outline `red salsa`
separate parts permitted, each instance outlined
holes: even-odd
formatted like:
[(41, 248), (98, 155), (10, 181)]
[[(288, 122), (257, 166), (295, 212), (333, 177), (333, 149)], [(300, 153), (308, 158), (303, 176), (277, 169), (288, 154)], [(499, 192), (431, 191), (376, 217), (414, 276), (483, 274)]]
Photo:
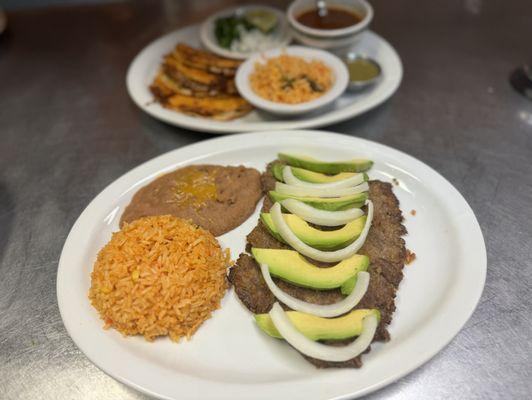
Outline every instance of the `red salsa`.
[(303, 12), (296, 18), (298, 22), (311, 28), (318, 29), (328, 30), (345, 28), (359, 23), (362, 19), (360, 16), (353, 11), (339, 8), (328, 7), (328, 12), (326, 16), (322, 17), (318, 14), (318, 9), (314, 8)]

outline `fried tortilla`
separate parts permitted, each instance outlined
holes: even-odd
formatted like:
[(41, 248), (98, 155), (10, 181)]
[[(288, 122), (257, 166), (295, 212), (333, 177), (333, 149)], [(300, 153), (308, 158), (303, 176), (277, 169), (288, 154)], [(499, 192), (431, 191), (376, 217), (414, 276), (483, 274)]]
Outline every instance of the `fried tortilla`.
[(245, 115), (251, 110), (251, 106), (242, 98), (238, 96), (212, 97), (193, 97), (180, 94), (174, 94), (164, 99), (164, 103), (166, 107), (180, 111), (189, 114), (197, 116), (208, 117), (218, 120), (230, 120)]
[(196, 84), (188, 83), (186, 86), (179, 82), (167, 73), (162, 72), (167, 68), (163, 66), (161, 71), (156, 76), (153, 83), (150, 87), (152, 92), (160, 103), (165, 103), (167, 98), (175, 94), (180, 94), (185, 96), (200, 97), (198, 98), (212, 96), (217, 94), (203, 89), (197, 90)]
[(254, 212), (256, 205), (262, 196), (260, 180), (260, 174), (257, 170), (241, 166), (235, 167), (227, 167), (212, 165), (195, 165), (182, 168), (170, 173), (163, 175), (137, 191), (132, 200), (125, 210), (120, 221), (120, 225), (131, 222), (141, 217), (159, 215), (171, 215), (191, 221), (218, 236), (235, 228), (243, 222)]
[(188, 67), (185, 63), (175, 59), (172, 55), (168, 55), (165, 59), (162, 70), (168, 76), (182, 86), (189, 89), (194, 93), (199, 92), (205, 92), (212, 96), (220, 94), (236, 94), (237, 92), (234, 80), (223, 75), (215, 74), (198, 69)]
[(252, 106), (238, 94), (234, 80), (234, 74), (240, 62), (222, 58), (201, 50), (195, 49), (180, 43), (173, 51), (165, 56), (160, 69), (150, 86), (150, 90), (154, 96), (156, 101), (165, 107), (172, 110), (195, 116), (210, 118), (223, 121), (234, 119), (242, 116), (252, 111)]
[(216, 74), (224, 75), (233, 78), (240, 63), (239, 61), (219, 57), (215, 55), (189, 46), (183, 43), (179, 43), (176, 47), (173, 53), (174, 57), (180, 60), (188, 66), (193, 68), (210, 72)]
[[(405, 243), (401, 236), (407, 233), (402, 223), (403, 219), (398, 200), (393, 193), (391, 184), (379, 181), (369, 181), (369, 197), (374, 203), (374, 215), (372, 225), (365, 243), (359, 252), (369, 256), (371, 264), (368, 270), (370, 274), (370, 283), (367, 291), (362, 300), (355, 308), (378, 308), (381, 313), (381, 320), (374, 339), (376, 341), (389, 341), (387, 326), (391, 322), (395, 307), (396, 290), (403, 277), (402, 271), (406, 257)], [(269, 311), (276, 300), (264, 281), (257, 263), (252, 257), (246, 254), (241, 254), (236, 264), (230, 271), (229, 277), (240, 300), (252, 313), (265, 313)], [(329, 304), (337, 302), (344, 298), (339, 289), (331, 290), (317, 290), (295, 286), (278, 278), (272, 278), (283, 291), (301, 300), (317, 304)], [(252, 247), (273, 248), (290, 248), (273, 237), (260, 220), (258, 225), (247, 237), (247, 251)], [(320, 368), (358, 368), (362, 366), (361, 355), (345, 362), (328, 362), (304, 356), (310, 362)], [(273, 189), (275, 182), (270, 165), (262, 177), (263, 190), (266, 192)], [(355, 338), (339, 341), (326, 341), (325, 343), (333, 345), (345, 345)], [(273, 204), (267, 197), (263, 206), (263, 211), (267, 212)], [(326, 267), (332, 265), (310, 260), (315, 266)]]

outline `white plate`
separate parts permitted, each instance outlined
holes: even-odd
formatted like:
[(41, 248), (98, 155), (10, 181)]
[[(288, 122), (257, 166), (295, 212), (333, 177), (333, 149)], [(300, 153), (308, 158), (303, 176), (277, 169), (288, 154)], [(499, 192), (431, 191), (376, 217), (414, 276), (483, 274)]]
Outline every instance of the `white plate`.
[(166, 109), (159, 104), (154, 102), (149, 87), (162, 61), (163, 56), (171, 51), (178, 42), (184, 42), (195, 47), (200, 47), (199, 32), (199, 26), (193, 25), (168, 34), (154, 41), (140, 52), (132, 62), (127, 73), (126, 83), (129, 94), (135, 103), (144, 111), (156, 118), (167, 123), (193, 130), (224, 134), (228, 133), (252, 131), (295, 129), (318, 127), (327, 125), (352, 118), (369, 110), (384, 102), (397, 90), (402, 78), (402, 65), (399, 57), (393, 48), (382, 38), (371, 31), (367, 31), (361, 34), (361, 40), (353, 49), (374, 59), (381, 65), (383, 72), (383, 77), (375, 86), (364, 92), (357, 94), (347, 92), (333, 104), (327, 108), (293, 118), (283, 118), (260, 111), (254, 111), (243, 117), (232, 121), (219, 121), (191, 116)]
[[(375, 390), (405, 375), (431, 358), (453, 338), (471, 315), (479, 299), (484, 285), (486, 269), (486, 253), (482, 234), (473, 212), (459, 192), (439, 174), (423, 163), (397, 150), (363, 139), (315, 131), (288, 131), (229, 136), (205, 141), (164, 154), (132, 170), (110, 185), (94, 199), (78, 218), (65, 243), (59, 263), (57, 282), (58, 303), (64, 323), (71, 337), (88, 358), (103, 370), (120, 381), (148, 394), (169, 399), (335, 399), (352, 398)], [(103, 323), (87, 299), (93, 262), (98, 251), (118, 228), (118, 218), (136, 190), (160, 174), (191, 163), (209, 163), (225, 165), (244, 165), (261, 169), (282, 150), (295, 150), (325, 159), (348, 159), (358, 156), (371, 158), (375, 163), (369, 174), (371, 178), (390, 181), (395, 177), (400, 183), (394, 190), (401, 203), (409, 233), (406, 237), (407, 247), (417, 253), (417, 260), (404, 268), (405, 276), (399, 288), (394, 318), (390, 328), (391, 342), (374, 344), (371, 352), (363, 357), (364, 365), (360, 370), (346, 369), (319, 370), (313, 367), (283, 341), (271, 339), (258, 330), (249, 311), (240, 303), (231, 289), (223, 300), (221, 309), (199, 329), (191, 341), (177, 344), (163, 338), (150, 344), (140, 337), (125, 338), (113, 330), (103, 331)], [(219, 238), (224, 247), (230, 247), (234, 259), (244, 248), (246, 235), (257, 224), (258, 210), (244, 224)], [(417, 211), (416, 217), (409, 214), (412, 208)]]

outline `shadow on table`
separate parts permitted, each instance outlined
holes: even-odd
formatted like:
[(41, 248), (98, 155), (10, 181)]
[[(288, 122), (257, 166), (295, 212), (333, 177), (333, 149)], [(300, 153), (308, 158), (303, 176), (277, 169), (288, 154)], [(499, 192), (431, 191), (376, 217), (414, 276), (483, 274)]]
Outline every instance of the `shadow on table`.
[(389, 102), (380, 105), (355, 117), (321, 128), (322, 129), (364, 138), (372, 140), (379, 141), (381, 134), (378, 133), (385, 128), (391, 108)]
[[(135, 109), (135, 112), (138, 116), (138, 121), (142, 127), (141, 132), (152, 142), (156, 142), (160, 150), (166, 151), (200, 141), (218, 137), (218, 134), (193, 131), (168, 124), (138, 110), (136, 106), (131, 102), (130, 106)], [(322, 130), (336, 132), (365, 138), (378, 141), (386, 130), (387, 122), (391, 108), (387, 102), (374, 109), (348, 120), (322, 127), (307, 129), (314, 130)]]
[(218, 136), (214, 134), (202, 132), (198, 132), (174, 126), (161, 121), (145, 113), (139, 116), (139, 121), (144, 129), (142, 131), (151, 136), (157, 136), (157, 140), (169, 141), (180, 145), (180, 146), (191, 143), (212, 138)]
[(15, 207), (12, 196), (10, 194), (7, 190), (5, 185), (0, 182), (0, 269), (2, 264), (1, 262), (4, 258), (4, 254), (10, 235), (11, 231), (13, 227), (13, 222), (15, 214)]

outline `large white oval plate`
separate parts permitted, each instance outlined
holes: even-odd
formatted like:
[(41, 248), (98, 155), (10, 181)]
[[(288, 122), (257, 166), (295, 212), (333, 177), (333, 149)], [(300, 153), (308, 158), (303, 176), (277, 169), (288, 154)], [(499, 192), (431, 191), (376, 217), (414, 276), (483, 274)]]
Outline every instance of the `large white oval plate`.
[(154, 41), (141, 51), (132, 62), (127, 73), (126, 84), (130, 96), (141, 109), (152, 116), (167, 123), (193, 130), (223, 134), (228, 133), (266, 130), (297, 129), (319, 127), (331, 124), (352, 118), (373, 108), (387, 100), (397, 89), (401, 81), (403, 72), (401, 60), (391, 45), (378, 35), (370, 31), (364, 32), (359, 43), (355, 46), (354, 50), (373, 58), (380, 63), (383, 73), (383, 78), (374, 86), (363, 92), (356, 94), (347, 92), (331, 105), (312, 113), (289, 118), (284, 118), (256, 110), (241, 118), (230, 121), (220, 121), (192, 116), (166, 109), (159, 104), (153, 101), (153, 96), (149, 90), (149, 86), (158, 70), (164, 55), (170, 52), (178, 42), (184, 42), (192, 46), (200, 47), (199, 26), (194, 25), (170, 33)]
[[(448, 343), (466, 322), (478, 302), (484, 285), (486, 269), (486, 253), (482, 234), (474, 214), (460, 193), (437, 172), (411, 156), (380, 144), (358, 138), (317, 131), (287, 131), (227, 136), (205, 141), (169, 152), (143, 164), (113, 182), (90, 203), (75, 223), (64, 245), (58, 267), (57, 286), (58, 303), (64, 323), (72, 339), (91, 361), (119, 381), (151, 395), (169, 399), (344, 399), (368, 393), (405, 375), (431, 358)], [(369, 177), (387, 181), (398, 180), (394, 190), (400, 201), (409, 233), (406, 237), (407, 247), (417, 253), (417, 261), (405, 267), (405, 277), (398, 290), (397, 310), (390, 328), (391, 341), (374, 345), (371, 352), (363, 357), (364, 365), (360, 370), (347, 369), (317, 370), (284, 342), (270, 338), (258, 331), (251, 316), (231, 289), (222, 301), (222, 307), (198, 331), (191, 341), (176, 344), (164, 338), (150, 343), (139, 337), (124, 338), (117, 331), (101, 329), (103, 324), (87, 299), (92, 267), (98, 251), (118, 228), (117, 221), (136, 190), (159, 175), (188, 164), (207, 163), (226, 165), (244, 165), (262, 170), (282, 150), (295, 150), (325, 159), (338, 160), (362, 156), (376, 161)], [(256, 211), (244, 224), (219, 238), (224, 247), (229, 247), (234, 259), (244, 248), (246, 235), (255, 226), (258, 216)], [(414, 208), (416, 216), (409, 214)]]

